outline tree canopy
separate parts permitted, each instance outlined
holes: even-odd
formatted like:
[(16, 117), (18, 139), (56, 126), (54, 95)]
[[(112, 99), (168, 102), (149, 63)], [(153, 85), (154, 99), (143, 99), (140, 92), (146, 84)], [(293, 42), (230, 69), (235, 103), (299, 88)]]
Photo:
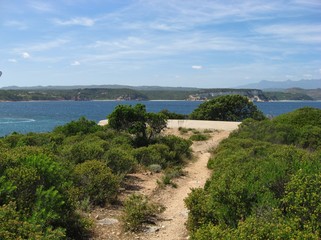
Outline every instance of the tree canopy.
[(136, 140), (141, 140), (141, 144), (145, 144), (154, 137), (162, 131), (166, 126), (166, 122), (167, 118), (164, 114), (160, 113), (150, 113), (146, 112), (146, 106), (142, 104), (138, 104), (134, 106), (128, 105), (118, 105), (112, 113), (108, 117), (108, 123), (110, 127), (116, 130), (123, 130), (127, 131), (131, 134), (136, 135)]
[(196, 109), (191, 113), (190, 118), (197, 120), (207, 120), (230, 121), (241, 121), (247, 118), (252, 118), (257, 120), (261, 120), (265, 118), (262, 112), (258, 110), (258, 109), (253, 103), (249, 101), (247, 97), (239, 95), (225, 95), (211, 100), (203, 103)]

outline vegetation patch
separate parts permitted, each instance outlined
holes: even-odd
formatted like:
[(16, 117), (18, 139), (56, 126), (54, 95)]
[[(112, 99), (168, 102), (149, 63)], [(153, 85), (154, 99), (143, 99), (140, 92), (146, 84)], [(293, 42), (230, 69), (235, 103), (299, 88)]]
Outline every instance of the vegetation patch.
[(247, 120), (242, 123), (238, 131), (231, 134), (229, 138), (221, 142), (208, 163), (208, 167), (214, 170), (211, 177), (203, 189), (194, 189), (185, 202), (187, 207), (190, 211), (187, 224), (192, 239), (286, 239), (319, 239), (321, 235), (320, 213), (321, 203), (317, 199), (321, 198), (320, 190), (321, 182), (320, 176), (321, 170), (321, 146), (320, 135), (316, 136), (321, 131), (321, 109), (303, 108), (270, 120), (257, 121), (253, 120)]
[[(112, 114), (115, 125), (101, 127), (94, 122), (83, 118), (58, 127), (51, 132), (47, 133), (12, 134), (0, 139), (0, 239), (85, 239), (90, 238), (91, 222), (82, 212), (91, 210), (98, 206), (104, 206), (108, 204), (114, 204), (118, 199), (119, 188), (122, 184), (126, 175), (149, 166), (154, 171), (159, 171), (168, 167), (174, 167), (183, 163), (191, 154), (191, 141), (173, 136), (163, 136), (159, 134), (166, 125), (166, 118), (163, 114), (146, 112), (145, 106), (139, 105), (134, 107), (120, 106)], [(128, 210), (129, 229), (135, 230), (160, 209), (141, 197), (133, 197), (128, 201), (136, 204), (133, 211)]]
[(207, 134), (203, 134), (200, 133), (192, 135), (189, 139), (193, 141), (205, 141), (209, 139), (210, 137), (211, 136)]
[(164, 208), (158, 205), (152, 203), (148, 201), (148, 200), (144, 195), (138, 194), (134, 194), (132, 195), (131, 195), (125, 200), (124, 205), (124, 210), (122, 218), (124, 228), (128, 231), (139, 231), (143, 229), (144, 225), (145, 224), (154, 222), (156, 214), (157, 214), (164, 210)]

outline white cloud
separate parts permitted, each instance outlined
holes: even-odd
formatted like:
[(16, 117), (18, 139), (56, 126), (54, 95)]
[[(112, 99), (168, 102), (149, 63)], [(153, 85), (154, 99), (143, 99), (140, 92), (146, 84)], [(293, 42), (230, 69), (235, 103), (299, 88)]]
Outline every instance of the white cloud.
[(79, 66), (80, 64), (80, 62), (79, 61), (75, 61), (71, 63), (71, 66)]
[(29, 3), (30, 7), (40, 12), (51, 12), (55, 11), (54, 7), (50, 4), (48, 2), (40, 1), (30, 1)]
[(8, 59), (8, 62), (15, 63), (17, 63), (17, 60), (15, 59)]
[(199, 65), (193, 65), (192, 68), (193, 69), (199, 70), (203, 69), (203, 66)]
[(64, 21), (59, 19), (55, 19), (54, 22), (55, 23), (59, 25), (68, 26), (77, 25), (89, 27), (94, 25), (95, 23), (95, 19), (93, 19), (85, 17), (77, 17), (69, 20)]
[(143, 39), (135, 37), (128, 37), (125, 39), (113, 41), (96, 41), (95, 44), (89, 46), (89, 47), (96, 48), (103, 48), (122, 49), (127, 49), (140, 45), (142, 45), (147, 42)]
[(25, 59), (29, 59), (31, 57), (29, 53), (27, 52), (23, 52), (21, 55), (21, 57)]

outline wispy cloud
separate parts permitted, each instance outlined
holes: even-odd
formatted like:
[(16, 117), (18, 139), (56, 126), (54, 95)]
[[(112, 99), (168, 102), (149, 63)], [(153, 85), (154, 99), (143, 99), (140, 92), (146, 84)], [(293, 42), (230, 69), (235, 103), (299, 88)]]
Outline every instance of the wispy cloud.
[(75, 61), (71, 63), (71, 66), (79, 66), (80, 64), (80, 62), (79, 61)]
[(15, 63), (17, 63), (17, 60), (15, 59), (8, 59), (8, 62)]
[(129, 36), (128, 38), (118, 40), (110, 41), (103, 41), (99, 40), (97, 41), (93, 44), (88, 47), (97, 48), (117, 48), (126, 49), (131, 48), (135, 46), (142, 45), (146, 43), (146, 40), (145, 40), (141, 38)]
[(23, 52), (22, 54), (21, 52), (21, 56), (23, 59), (27, 59), (31, 58), (31, 56), (28, 52)]
[(29, 6), (34, 9), (40, 12), (54, 12), (55, 10), (55, 9), (48, 1), (44, 2), (46, 1), (29, 1)]
[(199, 70), (203, 69), (203, 66), (199, 65), (194, 65), (193, 64), (192, 69)]
[(84, 17), (76, 17), (68, 20), (63, 21), (65, 20), (55, 19), (53, 20), (55, 24), (65, 26), (71, 26), (76, 25), (90, 27), (94, 25), (96, 20), (92, 18)]

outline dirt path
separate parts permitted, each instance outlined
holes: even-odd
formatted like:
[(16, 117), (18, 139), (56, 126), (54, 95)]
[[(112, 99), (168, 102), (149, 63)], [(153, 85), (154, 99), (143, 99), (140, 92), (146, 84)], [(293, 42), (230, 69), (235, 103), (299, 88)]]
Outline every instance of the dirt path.
[(194, 142), (192, 148), (195, 155), (195, 161), (192, 162), (184, 169), (187, 173), (187, 175), (176, 180), (177, 188), (167, 187), (164, 189), (159, 191), (151, 197), (155, 201), (161, 203), (167, 208), (161, 215), (160, 220), (157, 224), (158, 230), (153, 233), (147, 233), (141, 234), (139, 239), (177, 240), (184, 239), (188, 239), (188, 234), (185, 225), (188, 216), (188, 212), (184, 204), (184, 200), (193, 188), (203, 187), (206, 181), (210, 176), (210, 172), (207, 168), (207, 163), (210, 156), (210, 150), (217, 146), (219, 142), (228, 136), (230, 132), (228, 131), (223, 131), (212, 134), (212, 138), (204, 142)]

